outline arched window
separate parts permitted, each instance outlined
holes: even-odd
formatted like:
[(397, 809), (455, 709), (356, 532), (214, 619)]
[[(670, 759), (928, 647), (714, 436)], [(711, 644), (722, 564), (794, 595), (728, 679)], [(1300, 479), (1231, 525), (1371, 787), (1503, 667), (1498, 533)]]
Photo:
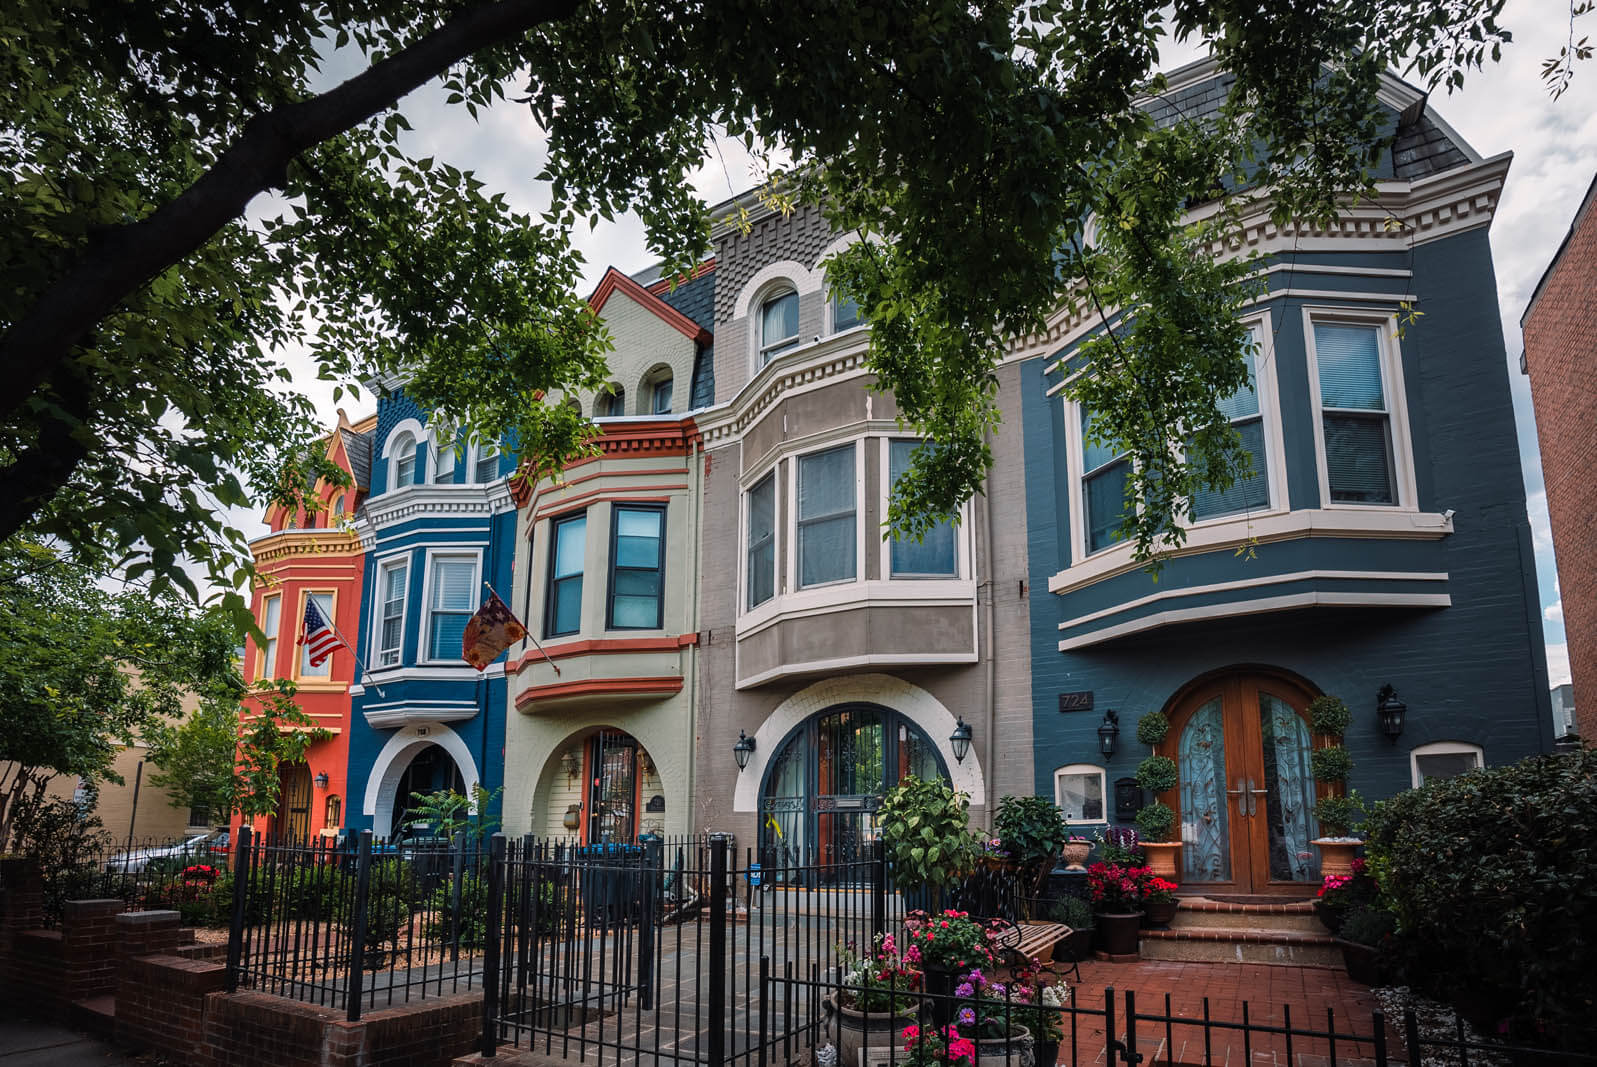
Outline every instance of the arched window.
[(648, 385), (648, 413), (658, 415), (669, 415), (672, 409), (673, 393), (673, 379), (670, 372), (666, 371), (663, 375), (655, 377)]
[(398, 435), (390, 445), (390, 452), (393, 462), (393, 488), (407, 487), (417, 483), (417, 451), (416, 440), (409, 432)]
[(864, 320), (859, 304), (849, 297), (834, 293), (829, 302), (829, 309), (831, 317), (831, 333), (838, 333), (862, 324)]
[(611, 382), (608, 386), (602, 388), (596, 396), (594, 414), (595, 418), (620, 416), (625, 414), (625, 389), (618, 383)]
[(799, 329), (798, 320), (799, 302), (797, 292), (789, 287), (775, 291), (766, 297), (760, 305), (760, 331), (759, 366), (763, 367), (776, 355), (794, 347), (799, 343)]
[(1450, 741), (1442, 741), (1419, 746), (1411, 750), (1412, 785), (1417, 788), (1429, 781), (1452, 778), (1481, 768), (1484, 764), (1482, 747), (1474, 744)]
[(885, 792), (910, 773), (922, 779), (949, 777), (937, 747), (918, 726), (898, 712), (870, 704), (850, 704), (827, 709), (800, 725), (785, 739), (767, 769), (760, 804), (760, 848), (766, 868), (778, 870), (809, 861), (837, 865), (836, 878), (842, 881), (860, 880), (862, 868), (852, 867), (873, 860), (879, 841), (876, 813)]
[(432, 483), (450, 484), (455, 481), (456, 450), (454, 434), (448, 431), (439, 431), (433, 446), (433, 462)]

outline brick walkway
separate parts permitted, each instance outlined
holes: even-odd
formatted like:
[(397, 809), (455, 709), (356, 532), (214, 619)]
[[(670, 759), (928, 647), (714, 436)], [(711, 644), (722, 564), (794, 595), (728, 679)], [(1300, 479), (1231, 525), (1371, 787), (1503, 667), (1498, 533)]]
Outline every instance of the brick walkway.
[[(1334, 1014), (1336, 1034), (1361, 1036), (1367, 1040), (1355, 1043), (1339, 1039), (1334, 1050), (1336, 1065), (1373, 1063), (1372, 1017), (1376, 1004), (1367, 987), (1355, 983), (1338, 969), (1244, 964), (1145, 961), (1119, 964), (1083, 962), (1080, 982), (1072, 980), (1077, 1008), (1099, 1014), (1077, 1016), (1077, 1052), (1073, 1057), (1067, 1032), (1061, 1064), (1106, 1063), (1103, 1013), (1107, 987), (1115, 990), (1116, 1037), (1125, 1038), (1126, 990), (1134, 991), (1137, 1015), (1135, 1050), (1144, 1055), (1143, 1064), (1213, 1064), (1217, 1067), (1324, 1067), (1332, 1062), (1329, 1040), (1294, 1035), (1289, 1049), (1286, 1035), (1255, 1034), (1246, 1039), (1238, 1032), (1211, 1026), (1206, 1047), (1203, 1022), (1206, 999), (1211, 1021), (1242, 1023), (1245, 1005), (1249, 1024), (1284, 1027), (1289, 1017), (1292, 1030), (1326, 1032), (1328, 1007)], [(1170, 1018), (1185, 1021), (1164, 1024), (1168, 993)], [(1158, 1022), (1142, 1018), (1149, 1015), (1161, 1016)]]

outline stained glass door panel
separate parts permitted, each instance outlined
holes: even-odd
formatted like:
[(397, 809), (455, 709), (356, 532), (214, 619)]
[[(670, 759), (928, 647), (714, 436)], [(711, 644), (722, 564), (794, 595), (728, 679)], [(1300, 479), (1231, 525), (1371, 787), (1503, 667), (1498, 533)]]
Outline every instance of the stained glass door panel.
[(1227, 805), (1225, 742), (1223, 698), (1217, 695), (1200, 706), (1188, 720), (1180, 735), (1178, 761), (1180, 780), (1180, 811), (1184, 880), (1190, 882), (1230, 882), (1232, 878), (1231, 846)]
[(1314, 813), (1315, 788), (1309, 765), (1312, 745), (1307, 724), (1288, 701), (1261, 688), (1255, 689), (1261, 742), (1263, 799), (1261, 836), (1265, 839), (1263, 859), (1268, 882), (1310, 882), (1318, 879), (1318, 858), (1310, 842), (1318, 836)]

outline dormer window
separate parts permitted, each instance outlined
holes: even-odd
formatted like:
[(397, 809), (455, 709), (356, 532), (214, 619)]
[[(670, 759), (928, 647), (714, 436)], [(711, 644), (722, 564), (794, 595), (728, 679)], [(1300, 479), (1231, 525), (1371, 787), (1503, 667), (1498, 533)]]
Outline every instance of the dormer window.
[(612, 383), (600, 391), (596, 399), (594, 414), (596, 418), (621, 416), (625, 414), (625, 389), (617, 383)]
[(861, 310), (857, 302), (841, 295), (834, 295), (830, 303), (833, 333), (838, 333), (862, 324), (864, 320)]
[(447, 484), (455, 481), (454, 474), (456, 458), (456, 451), (452, 433), (441, 433), (434, 446), (434, 457), (432, 482)]
[(761, 303), (759, 364), (761, 368), (779, 353), (797, 346), (799, 339), (798, 312), (798, 293), (791, 288), (776, 292)]
[(650, 413), (657, 415), (669, 415), (672, 409), (673, 387), (673, 378), (667, 373), (664, 377), (657, 379), (651, 384), (649, 393), (650, 405)]
[(417, 451), (415, 440), (408, 432), (396, 438), (392, 447), (394, 458), (394, 488), (401, 488), (414, 485), (417, 481), (416, 463)]
[(480, 484), (493, 481), (498, 477), (500, 452), (496, 444), (490, 443), (482, 443), (477, 446), (476, 454), (472, 474), (472, 481)]

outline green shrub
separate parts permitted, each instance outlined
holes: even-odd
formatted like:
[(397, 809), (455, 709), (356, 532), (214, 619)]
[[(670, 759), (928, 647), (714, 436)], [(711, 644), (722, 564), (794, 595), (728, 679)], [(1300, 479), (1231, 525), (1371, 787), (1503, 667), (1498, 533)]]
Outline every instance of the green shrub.
[(1170, 727), (1168, 719), (1163, 712), (1156, 711), (1143, 716), (1139, 721), (1137, 727), (1137, 738), (1139, 742), (1150, 747), (1156, 746), (1166, 738)]
[(1367, 811), (1364, 801), (1356, 790), (1345, 796), (1330, 796), (1319, 799), (1314, 807), (1321, 835), (1329, 837), (1346, 837), (1361, 827)]
[(923, 780), (908, 774), (884, 798), (878, 812), (884, 847), (896, 883), (902, 891), (942, 886), (956, 881), (974, 868), (978, 845), (968, 825), (968, 798), (943, 779)]
[(1048, 798), (1037, 796), (1003, 796), (997, 807), (993, 825), (1002, 847), (1023, 870), (1030, 872), (1051, 869), (1069, 835), (1058, 807)]
[(1352, 762), (1348, 751), (1339, 744), (1327, 747), (1315, 749), (1311, 752), (1311, 773), (1316, 781), (1326, 783), (1340, 783), (1346, 781), (1351, 770)]
[(1138, 810), (1134, 821), (1143, 840), (1151, 842), (1164, 842), (1168, 840), (1175, 823), (1175, 812), (1169, 807), (1157, 801)]
[(1151, 755), (1143, 760), (1139, 765), (1136, 772), (1136, 779), (1139, 786), (1145, 790), (1155, 793), (1161, 793), (1174, 788), (1178, 780), (1178, 766), (1169, 756)]
[(1378, 947), (1395, 932), (1397, 924), (1396, 916), (1386, 909), (1377, 907), (1357, 910), (1348, 915), (1341, 925), (1338, 936), (1344, 940), (1367, 946)]
[(1312, 729), (1317, 733), (1334, 738), (1342, 738), (1351, 720), (1351, 713), (1346, 704), (1338, 697), (1323, 695), (1311, 701), (1307, 709)]
[(1050, 912), (1051, 921), (1062, 923), (1076, 930), (1092, 929), (1096, 926), (1092, 904), (1084, 898), (1075, 896), (1064, 896), (1055, 901)]
[[(369, 953), (387, 944), (397, 944), (408, 926), (415, 905), (421, 901), (415, 872), (410, 863), (398, 858), (373, 859), (371, 863), (367, 903), (365, 947)], [(340, 909), (340, 918), (349, 934), (353, 937), (354, 907), (352, 898), (348, 906)]]
[(1424, 785), (1376, 805), (1366, 824), (1371, 869), (1396, 913), (1400, 930), (1398, 946), (1412, 980), (1476, 1018), (1505, 1024), (1517, 1034), (1573, 1048), (1590, 1039), (1593, 1015), (1597, 1013), (1597, 972), (1589, 961), (1597, 930), (1597, 750), (1585, 749), (1568, 754), (1538, 757)]

